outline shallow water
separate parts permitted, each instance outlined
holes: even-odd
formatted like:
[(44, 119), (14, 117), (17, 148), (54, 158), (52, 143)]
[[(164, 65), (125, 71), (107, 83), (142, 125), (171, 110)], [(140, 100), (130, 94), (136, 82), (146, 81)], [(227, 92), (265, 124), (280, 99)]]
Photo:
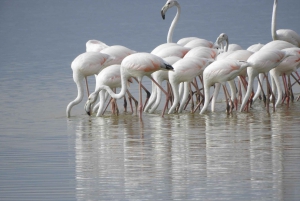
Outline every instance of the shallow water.
[[(108, 111), (103, 118), (90, 117), (86, 115), (83, 108), (86, 97), (82, 103), (72, 109), (71, 118), (66, 118), (65, 113), (66, 105), (77, 95), (70, 64), (77, 55), (85, 51), (85, 42), (90, 39), (99, 39), (110, 45), (120, 44), (139, 51), (151, 51), (156, 45), (165, 42), (169, 24), (175, 14), (175, 10), (170, 10), (165, 21), (161, 19), (160, 10), (164, 2), (160, 1), (143, 2), (135, 0), (130, 4), (119, 1), (93, 1), (73, 2), (26, 0), (0, 1), (0, 82), (0, 112), (0, 200), (210, 200), (298, 200), (300, 187), (300, 137), (299, 133), (300, 113), (300, 101), (292, 103), (289, 109), (284, 106), (268, 115), (260, 101), (256, 102), (249, 113), (234, 112), (228, 116), (225, 112), (224, 95), (220, 94), (215, 113), (208, 112), (204, 115), (190, 114), (189, 109), (183, 114), (166, 115), (160, 118), (161, 107), (155, 114), (143, 113), (143, 122), (138, 117), (129, 113), (124, 114), (119, 100), (120, 116), (113, 115)], [(246, 48), (255, 43), (267, 43), (270, 39), (270, 23), (272, 7), (272, 1), (252, 2), (245, 1), (237, 2), (232, 0), (219, 2), (191, 0), (181, 2), (183, 13), (174, 35), (175, 40), (188, 36), (199, 36), (213, 41), (222, 32), (228, 33), (231, 43), (237, 43)], [(300, 33), (298, 10), (300, 4), (298, 0), (280, 1), (280, 9), (278, 13), (278, 27), (287, 26)], [(136, 84), (132, 84), (130, 91), (137, 97)], [(143, 82), (149, 90), (151, 85), (146, 77)], [(299, 97), (300, 86), (295, 84), (294, 90)], [(92, 91), (94, 84), (94, 78), (88, 78)]]
[(128, 114), (117, 117), (92, 118), (71, 118), (68, 123), (68, 127), (70, 135), (75, 131), (76, 177), (76, 195), (79, 200), (96, 199), (100, 192), (102, 200), (110, 200), (112, 196), (116, 200), (234, 200), (241, 200), (247, 198), (247, 200), (294, 200), (298, 199), (300, 156), (298, 127), (299, 117), (299, 102), (289, 111), (284, 109), (269, 116), (263, 112), (252, 112), (247, 114), (235, 113), (228, 117), (223, 111), (202, 116), (195, 114), (170, 115), (162, 119), (154, 115), (144, 115), (143, 122), (138, 123), (138, 117), (128, 118)]

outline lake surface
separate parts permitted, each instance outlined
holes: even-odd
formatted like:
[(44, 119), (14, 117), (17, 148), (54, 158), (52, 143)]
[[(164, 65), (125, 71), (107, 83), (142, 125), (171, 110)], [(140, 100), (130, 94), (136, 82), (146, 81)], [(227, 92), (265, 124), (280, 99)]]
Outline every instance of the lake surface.
[[(0, 100), (0, 200), (165, 200), (300, 200), (300, 101), (292, 103), (289, 109), (285, 105), (268, 115), (260, 101), (254, 103), (253, 108), (249, 113), (234, 112), (228, 116), (225, 112), (224, 95), (220, 94), (215, 113), (208, 112), (204, 115), (188, 113), (160, 116), (161, 108), (154, 114), (143, 113), (143, 122), (139, 121), (138, 117), (124, 112), (119, 101), (121, 115), (117, 116), (107, 113), (101, 118), (87, 116), (83, 108), (86, 99), (72, 109), (71, 118), (66, 118), (65, 111), (67, 104), (76, 97), (77, 90), (72, 78), (72, 72), (70, 65), (74, 58), (85, 51), (85, 43), (90, 39), (98, 39), (109, 45), (120, 44), (135, 50), (149, 52), (156, 46), (165, 42), (168, 29), (176, 9), (169, 10), (164, 21), (159, 12), (165, 1), (144, 1), (132, 0), (128, 2), (114, 0), (106, 1), (80, 1), (1, 0), (0, 5), (0, 82), (1, 95)], [(256, 43), (266, 43), (271, 40), (270, 29), (273, 1), (235, 1), (181, 0), (182, 14), (174, 34), (174, 40), (189, 36), (196, 36), (214, 41), (220, 33), (225, 32), (229, 35), (231, 43), (236, 43), (245, 48)], [(300, 0), (280, 0), (277, 19), (277, 28), (291, 28), (300, 34)], [(130, 91), (137, 98), (136, 84), (132, 84)], [(150, 90), (150, 80), (145, 78), (142, 83)], [(295, 84), (294, 90), (298, 98), (300, 91), (300, 86)], [(92, 76), (89, 80), (91, 91), (95, 83)]]

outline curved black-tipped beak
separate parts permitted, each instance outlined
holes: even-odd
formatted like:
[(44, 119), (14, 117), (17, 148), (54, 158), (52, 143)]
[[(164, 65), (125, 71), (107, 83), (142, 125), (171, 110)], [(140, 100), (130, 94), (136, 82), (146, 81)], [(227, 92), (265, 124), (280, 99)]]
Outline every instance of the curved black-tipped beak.
[(85, 105), (84, 108), (86, 112), (90, 117), (91, 115), (91, 105), (89, 101), (90, 100), (88, 100)]
[(165, 16), (163, 8), (161, 11), (161, 15), (163, 19), (164, 20), (165, 20)]
[(166, 65), (166, 69), (169, 70), (174, 70), (174, 69), (171, 65), (167, 64)]

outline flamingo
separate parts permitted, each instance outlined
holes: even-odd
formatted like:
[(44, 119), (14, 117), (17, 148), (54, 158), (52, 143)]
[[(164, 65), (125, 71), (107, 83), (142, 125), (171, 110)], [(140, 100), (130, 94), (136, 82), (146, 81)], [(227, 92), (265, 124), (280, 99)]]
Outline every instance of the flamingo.
[[(189, 51), (184, 57), (184, 58), (193, 57), (202, 58), (206, 58), (212, 60), (214, 60), (217, 55), (218, 51), (215, 49), (210, 48), (206, 47), (196, 47)], [(149, 99), (149, 102), (145, 108), (144, 111), (148, 111), (149, 113), (153, 113), (157, 108), (160, 102), (161, 98), (161, 93), (160, 88), (156, 90), (152, 91), (151, 98), (151, 102)], [(152, 76), (159, 84), (164, 80), (169, 80), (168, 74), (170, 73), (163, 71), (158, 71), (154, 73), (153, 72)], [(171, 64), (173, 64), (179, 60), (181, 58), (177, 57), (166, 57), (168, 58), (163, 58)], [(181, 95), (182, 91), (180, 88), (180, 93)], [(189, 93), (185, 93), (186, 97)], [(157, 93), (157, 99), (155, 96)], [(159, 74), (162, 73), (162, 75)], [(155, 87), (155, 86), (156, 85), (152, 86)], [(153, 104), (152, 106), (150, 105)]]
[[(222, 42), (223, 38), (219, 38), (215, 44), (209, 41), (195, 37), (184, 38), (177, 43), (172, 43), (173, 33), (176, 25), (179, 19), (181, 12), (181, 8), (179, 4), (176, 0), (168, 0), (164, 6), (162, 7), (161, 12), (162, 18), (165, 19), (165, 15), (168, 9), (174, 6), (178, 7), (177, 8), (177, 12), (172, 22), (168, 32), (167, 39), (167, 43), (162, 44), (158, 46), (151, 51), (151, 53), (163, 58), (174, 56), (182, 58), (191, 50), (196, 47), (200, 47), (200, 46), (212, 48), (213, 47), (218, 47), (218, 43)], [(155, 94), (161, 94), (160, 89), (156, 88), (156, 85), (152, 84), (152, 92), (156, 92), (152, 94), (151, 102), (145, 107), (145, 111), (149, 110), (150, 113), (154, 112), (158, 105), (160, 101), (160, 99), (157, 100), (154, 107), (150, 110), (149, 109), (155, 98)], [(159, 73), (163, 73), (161, 70), (160, 72), (156, 72), (156, 76), (153, 78), (155, 79), (159, 77), (164, 77), (164, 75), (158, 75)], [(155, 80), (158, 81), (160, 80)]]
[(79, 104), (82, 100), (84, 95), (83, 94), (83, 79), (86, 79), (87, 76), (96, 75), (104, 68), (107, 67), (107, 63), (113, 60), (115, 58), (113, 58), (109, 55), (103, 53), (95, 52), (85, 52), (76, 57), (73, 61), (71, 65), (71, 66), (73, 73), (73, 79), (77, 86), (78, 94), (76, 98), (68, 104), (66, 111), (67, 118), (68, 117), (70, 117), (70, 113), (73, 106)]
[[(109, 93), (112, 98), (118, 99), (124, 96), (126, 92), (127, 88), (127, 80), (131, 77), (137, 77), (139, 84), (139, 117), (142, 121), (142, 97), (141, 86), (142, 78), (145, 76), (149, 77), (153, 81), (157, 84), (151, 77), (150, 75), (154, 72), (158, 70), (173, 70), (172, 66), (159, 57), (150, 53), (145, 53), (139, 52), (141, 53), (136, 53), (128, 56), (122, 61), (121, 66), (121, 84), (122, 84), (120, 93), (117, 94), (112, 91), (109, 86), (104, 85), (97, 87), (98, 90), (93, 92), (89, 97), (85, 105), (85, 109), (88, 114), (91, 109), (91, 105), (96, 101), (100, 90), (104, 89)], [(165, 106), (163, 113), (163, 115), (166, 108)], [(158, 87), (162, 87), (159, 84)]]
[[(156, 85), (153, 81), (152, 83), (152, 92), (149, 100), (147, 104), (144, 109), (145, 112), (153, 113), (157, 108), (158, 107), (161, 100), (161, 96), (162, 92)], [(169, 80), (168, 73), (168, 71), (163, 70), (159, 70), (151, 74), (152, 77), (160, 86), (164, 80)], [(175, 56), (170, 56), (163, 59), (167, 62), (171, 65), (172, 65), (176, 62), (182, 58)]]
[(286, 41), (298, 47), (300, 47), (300, 35), (293, 30), (289, 29), (282, 29), (276, 30), (276, 17), (278, 0), (274, 0), (272, 17), (271, 30), (271, 32), (273, 40), (281, 40)]
[(285, 59), (275, 68), (269, 71), (272, 78), (272, 90), (273, 92), (276, 87), (277, 89), (277, 100), (275, 104), (275, 107), (278, 107), (282, 99), (282, 91), (281, 86), (279, 80), (279, 76), (290, 75), (291, 73), (296, 71), (299, 66), (300, 62), (300, 48), (287, 48), (282, 50), (286, 51), (290, 51), (292, 53), (296, 53), (296, 55), (295, 56), (291, 56)]
[(242, 61), (238, 61), (234, 59), (221, 59), (223, 60), (218, 60), (214, 62), (207, 67), (206, 68), (203, 73), (203, 80), (205, 96), (205, 100), (204, 105), (201, 111), (200, 110), (200, 114), (202, 114), (206, 111), (210, 101), (210, 86), (211, 86), (216, 83), (220, 83), (223, 85), (224, 93), (225, 93), (227, 106), (228, 106), (228, 100), (227, 95), (228, 93), (225, 87), (225, 83), (228, 81), (232, 80), (239, 75), (240, 72), (249, 66), (249, 63), (247, 62)]
[[(115, 65), (111, 65), (105, 68), (97, 75), (96, 80), (96, 84), (95, 91), (97, 91), (99, 86), (106, 85), (110, 87), (112, 89), (121, 87), (121, 78), (120, 69), (121, 65), (119, 64), (113, 64)], [(96, 115), (98, 117), (102, 115), (104, 111), (104, 104), (107, 98), (105, 90), (101, 90), (99, 93), (100, 99), (99, 103), (93, 108), (93, 113), (98, 107), (98, 111)], [(133, 98), (137, 107), (137, 102), (132, 96), (128, 90), (127, 92), (130, 98)]]
[[(249, 99), (250, 95), (252, 91), (254, 78), (260, 73), (264, 73), (269, 72), (269, 71), (277, 66), (286, 58), (293, 55), (289, 52), (278, 50), (269, 49), (263, 50), (263, 48), (261, 49), (250, 56), (247, 61), (251, 66), (252, 67), (247, 68), (247, 73), (249, 80), (248, 79), (248, 84), (247, 91), (243, 100), (242, 103), (240, 110), (241, 112), (243, 111), (245, 106)], [(267, 112), (268, 110), (268, 103), (267, 105)]]
[[(295, 48), (296, 46), (288, 42), (281, 40), (274, 40), (269, 42), (259, 49), (262, 50), (266, 50), (271, 49), (281, 50), (287, 48)], [(254, 103), (257, 100), (260, 95), (262, 91), (262, 89), (260, 85), (258, 85), (257, 90), (255, 94), (252, 99)], [(262, 80), (264, 76), (263, 74), (260, 74), (259, 77), (260, 80)], [(271, 78), (272, 80), (272, 77)]]
[[(109, 60), (111, 61), (105, 66), (107, 66), (115, 64), (121, 64), (121, 61), (127, 56), (131, 54), (135, 53), (137, 52), (126, 47), (119, 45), (108, 46), (104, 43), (100, 41), (94, 40), (89, 40), (86, 44), (86, 52), (98, 52), (110, 55), (113, 59)], [(87, 91), (88, 97), (89, 95), (89, 90), (88, 86), (87, 77), (85, 77)]]
[[(223, 55), (222, 59), (230, 59), (242, 61), (247, 61), (247, 59), (254, 53), (248, 50), (237, 50), (235, 51), (234, 51), (229, 54), (224, 54), (223, 52), (224, 56)], [(237, 108), (236, 88), (236, 86), (234, 80), (229, 80), (231, 81), (228, 81), (230, 87), (231, 93), (231, 99), (234, 103), (236, 108)], [(215, 104), (221, 85), (220, 83), (216, 83), (216, 88), (215, 86), (214, 94), (212, 100), (211, 107), (211, 111), (214, 112), (215, 110)], [(246, 67), (239, 72), (238, 77), (241, 84), (240, 85), (240, 90), (244, 97), (245, 92), (244, 88), (241, 86), (243, 82), (242, 79), (244, 79), (246, 77), (247, 73)], [(221, 60), (219, 57), (218, 60)]]
[(189, 89), (188, 88), (190, 82), (197, 76), (202, 74), (205, 67), (214, 61), (214, 60), (196, 57), (184, 57), (184, 58), (180, 60), (173, 64), (174, 71), (169, 71), (169, 80), (172, 87), (172, 89), (174, 96), (174, 100), (172, 105), (168, 113), (169, 114), (173, 113), (179, 102), (180, 102), (179, 97), (179, 84), (184, 81), (184, 93), (187, 95), (183, 95), (183, 98), (180, 105), (178, 112), (182, 111), (183, 107), (187, 100), (188, 94)]
[[(229, 44), (229, 42), (228, 35), (225, 33), (221, 33), (218, 37), (215, 43), (220, 49), (220, 53), (225, 52), (230, 52), (238, 50), (242, 50), (243, 49), (240, 45), (236, 44)], [(225, 41), (225, 45), (224, 46), (223, 41)]]
[[(167, 37), (167, 43), (161, 45), (155, 48), (152, 53), (156, 53), (158, 49), (160, 50), (166, 47), (167, 46), (177, 46), (175, 45), (184, 46), (190, 48), (190, 49), (197, 46), (202, 46), (211, 47), (209, 48), (217, 47), (218, 45), (213, 43), (210, 41), (203, 39), (202, 39), (195, 37), (191, 37), (180, 39), (177, 43), (173, 43), (173, 35), (175, 28), (176, 25), (179, 19), (181, 12), (181, 8), (179, 3), (175, 0), (168, 0), (161, 10), (161, 15), (163, 19), (165, 19), (165, 15), (168, 9), (169, 9), (175, 6), (176, 8), (177, 6), (177, 12), (170, 26)], [(192, 41), (194, 41), (194, 45), (193, 43)]]

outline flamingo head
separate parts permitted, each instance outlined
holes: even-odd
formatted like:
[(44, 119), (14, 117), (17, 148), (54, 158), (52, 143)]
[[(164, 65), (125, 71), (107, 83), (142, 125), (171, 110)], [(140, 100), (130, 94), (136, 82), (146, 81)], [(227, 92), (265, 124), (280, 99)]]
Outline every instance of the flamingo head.
[(95, 92), (91, 94), (90, 95), (84, 107), (86, 112), (90, 117), (91, 113), (91, 109), (92, 111), (91, 107), (94, 102), (95, 104), (95, 102), (97, 99), (99, 93), (96, 92), (95, 94)]
[(173, 7), (174, 6), (179, 6), (179, 3), (175, 0), (168, 0), (164, 6), (162, 7), (161, 11), (161, 15), (164, 20), (165, 18), (165, 14), (169, 8)]
[[(228, 35), (225, 33), (221, 33), (216, 40), (215, 45), (216, 46), (217, 46), (222, 49), (223, 49), (224, 45), (223, 46), (223, 42), (224, 40), (226, 44), (226, 48), (227, 49), (229, 42)], [(225, 50), (225, 51), (226, 52), (227, 50)]]

